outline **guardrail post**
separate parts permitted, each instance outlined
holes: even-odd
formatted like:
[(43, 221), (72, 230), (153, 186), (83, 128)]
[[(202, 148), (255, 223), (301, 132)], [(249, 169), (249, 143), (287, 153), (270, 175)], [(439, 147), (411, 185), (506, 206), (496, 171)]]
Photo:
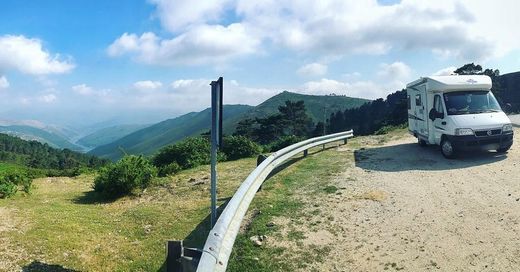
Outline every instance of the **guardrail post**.
[(192, 248), (185, 248), (183, 245), (183, 241), (168, 241), (167, 244), (166, 272), (196, 272), (197, 268), (202, 252), (201, 250)]
[(322, 150), (325, 150), (325, 144), (322, 145)]
[(346, 145), (348, 141), (346, 137), (344, 140), (344, 144)]
[(304, 150), (303, 156), (306, 157), (308, 156), (308, 150)]

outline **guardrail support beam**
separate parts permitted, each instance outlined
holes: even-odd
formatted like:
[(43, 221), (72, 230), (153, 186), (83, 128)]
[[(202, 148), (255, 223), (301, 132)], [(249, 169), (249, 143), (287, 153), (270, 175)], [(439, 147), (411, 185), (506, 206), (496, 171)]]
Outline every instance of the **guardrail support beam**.
[(344, 144), (346, 145), (348, 141), (346, 137), (344, 140)]
[(304, 150), (303, 156), (306, 157), (308, 156), (308, 150)]

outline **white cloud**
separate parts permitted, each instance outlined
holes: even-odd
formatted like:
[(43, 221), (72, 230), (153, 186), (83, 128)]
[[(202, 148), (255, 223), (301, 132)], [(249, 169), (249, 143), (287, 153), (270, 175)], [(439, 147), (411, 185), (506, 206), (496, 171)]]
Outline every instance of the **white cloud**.
[(178, 0), (174, 1), (168, 0), (151, 0), (149, 1), (157, 6), (157, 15), (160, 20), (163, 27), (172, 32), (177, 32), (194, 24), (201, 24), (213, 21), (218, 21), (222, 16), (224, 10), (231, 1), (227, 0), (211, 0), (197, 1), (195, 5), (192, 0)]
[(453, 73), (457, 68), (453, 66), (451, 66), (439, 70), (434, 73), (433, 72), (433, 76), (440, 76), (449, 75), (453, 74)]
[[(171, 83), (172, 92), (169, 93), (171, 98), (175, 101), (175, 105), (182, 107), (186, 107), (187, 111), (206, 108), (210, 106), (210, 82), (213, 80), (205, 79), (180, 79)], [(262, 102), (283, 90), (283, 88), (259, 88), (240, 85), (236, 80), (224, 81), (224, 104), (241, 104), (256, 105)]]
[(351, 97), (358, 97), (363, 98), (374, 99), (382, 97), (386, 97), (390, 92), (388, 91), (382, 86), (370, 81), (356, 81), (351, 83), (339, 81), (331, 79), (324, 78), (318, 81), (310, 81), (303, 84), (299, 92), (314, 95), (328, 95), (332, 94), (339, 95), (345, 95)]
[(112, 57), (128, 55), (138, 62), (154, 65), (190, 64), (195, 65), (226, 62), (236, 57), (280, 49), (288, 49), (299, 54), (319, 55), (323, 59), (355, 54), (381, 55), (394, 51), (429, 51), (439, 56), (471, 61), (481, 61), (502, 55), (520, 46), (520, 36), (511, 34), (520, 23), (520, 16), (516, 15), (516, 0), (502, 0), (499, 5), (486, 0), (464, 1), (439, 0), (421, 1), (404, 0), (393, 5), (380, 5), (378, 1), (338, 0), (307, 1), (275, 0), (252, 1), (248, 0), (216, 0), (198, 1), (196, 5), (191, 1), (150, 0), (156, 7), (155, 15), (168, 33), (163, 38), (150, 31), (141, 35), (125, 33), (109, 46), (108, 53)]
[(57, 74), (67, 73), (72, 70), (75, 66), (70, 60), (63, 60), (59, 54), (54, 54), (54, 55), (43, 49), (42, 41), (38, 39), (33, 39), (22, 36), (6, 35), (0, 37), (0, 70), (7, 70), (14, 69), (26, 74), (36, 75)]
[(94, 94), (94, 90), (90, 87), (85, 84), (82, 84), (78, 85), (72, 86), (72, 90), (78, 94), (87, 96), (90, 95)]
[(127, 54), (131, 56), (136, 61), (147, 64), (162, 65), (171, 65), (186, 64), (190, 65), (203, 64), (211, 64), (224, 62), (230, 59), (256, 52), (260, 42), (257, 37), (249, 34), (243, 25), (238, 23), (226, 26), (214, 25), (202, 25), (194, 27), (172, 39), (163, 39), (150, 32), (145, 33), (140, 36), (133, 34), (125, 33), (110, 45), (107, 52), (110, 56), (115, 57)]
[(380, 69), (377, 73), (376, 82), (372, 80), (366, 81), (358, 80), (360, 74), (356, 72), (342, 76), (348, 81), (340, 81), (332, 79), (323, 78), (317, 81), (310, 81), (303, 84), (301, 88), (302, 92), (309, 94), (322, 95), (334, 94), (339, 95), (344, 95), (352, 97), (358, 97), (371, 99), (384, 98), (389, 94), (404, 88), (407, 81), (411, 80), (411, 69), (404, 63), (399, 61), (389, 64), (383, 63), (379, 65)]
[(326, 74), (328, 69), (329, 68), (325, 65), (318, 63), (311, 63), (303, 66), (298, 69), (297, 72), (300, 76), (309, 77), (313, 77), (322, 76)]
[(6, 77), (4, 76), (0, 76), (0, 89), (4, 89), (9, 87), (10, 85), (10, 84)]
[(56, 101), (57, 97), (56, 95), (52, 94), (44, 94), (46, 95), (41, 95), (39, 98), (40, 101), (46, 103), (52, 103)]
[(148, 80), (144, 81), (138, 81), (133, 84), (133, 85), (135, 89), (143, 91), (148, 90), (154, 90), (162, 87), (162, 83), (159, 81), (155, 81)]
[(409, 79), (411, 74), (411, 70), (409, 66), (402, 62), (397, 61), (391, 64), (388, 64), (384, 63), (380, 65), (381, 70), (378, 73), (378, 77), (379, 75), (382, 79), (389, 80), (407, 80)]

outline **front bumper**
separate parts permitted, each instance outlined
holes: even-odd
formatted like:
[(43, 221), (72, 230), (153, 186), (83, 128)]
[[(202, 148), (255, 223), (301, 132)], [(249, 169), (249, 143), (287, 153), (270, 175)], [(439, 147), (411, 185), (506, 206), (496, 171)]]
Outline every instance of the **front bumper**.
[(513, 132), (498, 135), (488, 136), (484, 136), (480, 137), (473, 135), (461, 136), (445, 135), (452, 143), (453, 147), (457, 150), (492, 150), (509, 148), (513, 143)]

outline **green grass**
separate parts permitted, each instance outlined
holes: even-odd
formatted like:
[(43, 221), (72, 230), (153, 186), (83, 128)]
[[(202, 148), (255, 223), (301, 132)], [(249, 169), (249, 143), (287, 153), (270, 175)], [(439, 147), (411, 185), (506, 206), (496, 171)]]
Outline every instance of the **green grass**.
[[(328, 246), (305, 245), (301, 242), (305, 239), (304, 233), (297, 229), (299, 225), (305, 224), (307, 219), (315, 210), (304, 209), (310, 202), (319, 203), (319, 198), (326, 198), (330, 190), (330, 180), (336, 174), (342, 171), (352, 163), (352, 156), (347, 153), (331, 149), (313, 154), (302, 160), (295, 161), (293, 164), (264, 183), (262, 191), (257, 194), (249, 210), (257, 210), (261, 211), (254, 219), (247, 230), (239, 235), (236, 240), (230, 262), (227, 271), (292, 271), (296, 269), (310, 268), (313, 263), (323, 262), (330, 249)], [(269, 238), (266, 246), (258, 247), (252, 244), (248, 238), (255, 235), (267, 235), (272, 240), (288, 240), (296, 243), (297, 247), (269, 245)], [(267, 224), (281, 217), (289, 219), (289, 231), (284, 238), (278, 226), (273, 228)], [(304, 200), (299, 196), (305, 195), (309, 198)]]
[[(24, 267), (37, 260), (52, 265), (57, 265), (82, 271), (157, 271), (163, 267), (165, 256), (165, 244), (167, 240), (184, 240), (188, 246), (202, 247), (209, 229), (208, 215), (209, 211), (209, 166), (204, 166), (193, 169), (184, 171), (173, 177), (159, 179), (154, 182), (162, 185), (150, 188), (139, 196), (127, 197), (111, 202), (104, 202), (92, 189), (93, 176), (81, 176), (77, 178), (45, 178), (35, 180), (36, 188), (30, 196), (18, 195), (10, 199), (0, 200), (0, 214), (4, 220), (0, 224), (0, 240), (6, 248), (0, 257), (0, 270), (2, 261)], [(238, 186), (256, 165), (254, 158), (219, 164), (220, 175), (219, 184), (219, 206), (232, 195)], [(16, 227), (2, 232), (2, 225)], [(204, 181), (204, 184), (194, 185), (193, 180)], [(0, 169), (4, 169), (12, 166), (1, 164)], [(16, 254), (21, 250), (24, 254)]]

